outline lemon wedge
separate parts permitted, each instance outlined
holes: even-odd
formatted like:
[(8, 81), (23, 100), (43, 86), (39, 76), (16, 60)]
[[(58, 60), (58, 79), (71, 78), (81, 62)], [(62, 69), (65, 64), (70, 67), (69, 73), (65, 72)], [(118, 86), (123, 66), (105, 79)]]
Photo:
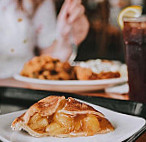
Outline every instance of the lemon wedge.
[(123, 19), (126, 18), (133, 18), (140, 17), (142, 13), (142, 7), (140, 6), (132, 5), (134, 6), (130, 6), (123, 9), (120, 13), (118, 17), (118, 21), (119, 25), (121, 28), (122, 30), (124, 26), (124, 24)]

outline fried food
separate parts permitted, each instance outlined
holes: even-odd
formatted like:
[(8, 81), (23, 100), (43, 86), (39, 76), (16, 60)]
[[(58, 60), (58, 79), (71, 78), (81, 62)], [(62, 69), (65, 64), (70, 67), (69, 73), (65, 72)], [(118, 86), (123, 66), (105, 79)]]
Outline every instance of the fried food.
[(118, 72), (108, 72), (94, 73), (91, 69), (87, 68), (83, 68), (83, 67), (78, 66), (76, 67), (75, 68), (76, 76), (78, 80), (94, 80), (103, 79), (116, 78), (120, 77), (120, 73)]
[(40, 57), (35, 57), (24, 65), (23, 69), (20, 74), (23, 76), (29, 77), (32, 78), (44, 79), (53, 80), (71, 80), (75, 79), (75, 75), (73, 67), (72, 68), (68, 62), (61, 62), (57, 59), (52, 58), (48, 56), (38, 56)]
[(22, 130), (22, 129), (29, 133), (31, 135), (37, 137), (49, 136), (62, 137), (69, 137), (86, 136), (90, 136), (101, 133), (107, 133), (113, 131), (114, 131), (114, 127), (112, 125), (105, 117), (102, 113), (96, 110), (92, 107), (84, 103), (82, 103), (70, 97), (66, 100), (64, 96), (57, 97), (59, 96), (50, 96), (48, 97), (43, 99), (33, 105), (22, 115), (14, 120), (11, 126), (13, 130)]
[(110, 72), (112, 71), (107, 72), (103, 72), (97, 73), (93, 72), (90, 68), (86, 68), (78, 66), (72, 66), (67, 62), (61, 62), (60, 60), (52, 58), (48, 56), (37, 56), (39, 57), (35, 57), (24, 65), (23, 69), (20, 74), (23, 76), (29, 77), (32, 78), (36, 78), (44, 80), (94, 80), (103, 79), (116, 78), (120, 77), (120, 73), (118, 72)]

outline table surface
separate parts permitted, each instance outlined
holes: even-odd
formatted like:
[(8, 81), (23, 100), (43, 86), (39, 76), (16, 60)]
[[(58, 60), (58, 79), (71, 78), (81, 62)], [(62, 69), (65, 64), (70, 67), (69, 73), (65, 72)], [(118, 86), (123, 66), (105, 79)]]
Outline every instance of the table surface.
[[(112, 93), (106, 93), (103, 91), (95, 91), (91, 92), (69, 92), (71, 93), (75, 93), (80, 95), (89, 96), (96, 96), (110, 98), (118, 99), (123, 100), (127, 100), (129, 99), (128, 94)], [(34, 86), (29, 83), (24, 82), (15, 80), (16, 79), (10, 78), (6, 78), (8, 79), (0, 79), (0, 86), (15, 87), (25, 88), (30, 89), (42, 90), (42, 88), (35, 88), (35, 86)], [(55, 89), (57, 88), (53, 87), (53, 88), (48, 86), (47, 90), (52, 91), (56, 91)]]
[[(70, 93), (75, 93), (79, 95), (90, 96), (95, 96), (108, 98), (117, 99), (123, 100), (127, 100), (129, 99), (128, 94), (111, 93), (106, 93), (103, 91), (96, 91), (92, 92), (72, 92)], [(36, 88), (32, 87), (29, 83), (18, 81), (14, 80), (16, 79), (10, 78), (6, 78), (8, 79), (0, 79), (0, 86), (15, 87), (25, 88), (30, 89), (38, 89), (38, 88)], [(136, 141), (137, 142), (146, 142), (146, 131), (144, 134), (139, 137)], [(48, 90), (51, 91), (55, 91), (55, 88), (52, 88), (54, 89), (48, 87)], [(40, 89), (42, 88), (39, 88), (39, 90)]]

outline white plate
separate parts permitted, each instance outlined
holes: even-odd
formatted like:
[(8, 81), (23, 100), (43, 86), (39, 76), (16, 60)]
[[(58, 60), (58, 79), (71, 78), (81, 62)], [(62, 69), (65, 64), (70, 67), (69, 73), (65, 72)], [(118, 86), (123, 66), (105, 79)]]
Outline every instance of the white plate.
[(21, 131), (15, 132), (17, 131), (12, 131), (11, 127), (10, 127), (13, 120), (17, 117), (21, 115), (24, 111), (20, 111), (8, 114), (2, 115), (0, 117), (0, 139), (4, 141), (5, 142), (98, 142), (120, 142), (125, 140), (131, 136), (139, 130), (145, 125), (145, 120), (142, 118), (137, 117), (123, 114), (119, 113), (106, 109), (102, 107), (87, 103), (96, 109), (102, 112), (105, 116), (113, 125), (115, 127), (115, 131), (105, 134), (98, 134), (94, 136), (85, 137), (67, 138), (60, 138), (50, 137), (36, 138), (29, 135), (28, 133)]
[(129, 85), (127, 83), (125, 84), (120, 85), (107, 88), (105, 90), (106, 93), (117, 93), (124, 94), (125, 92), (125, 94), (129, 92)]
[(77, 80), (67, 80), (63, 81), (55, 80), (44, 80), (36, 79), (32, 78), (24, 77), (18, 74), (14, 75), (14, 77), (16, 80), (26, 82), (30, 84), (32, 88), (43, 89), (47, 90), (60, 91), (91, 91), (103, 89), (108, 87), (122, 83), (127, 82), (127, 78), (126, 77), (110, 79), (98, 80), (89, 80), (85, 81)]

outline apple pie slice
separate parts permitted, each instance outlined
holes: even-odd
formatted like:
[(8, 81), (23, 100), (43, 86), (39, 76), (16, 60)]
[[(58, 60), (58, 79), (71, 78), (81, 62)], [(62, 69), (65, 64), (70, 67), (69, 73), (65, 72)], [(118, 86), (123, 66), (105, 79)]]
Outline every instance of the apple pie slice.
[(64, 96), (59, 97), (57, 96), (50, 96), (48, 97), (43, 99), (33, 105), (22, 115), (14, 120), (11, 126), (13, 130), (20, 130), (22, 129), (26, 131), (31, 135), (37, 137), (49, 136), (64, 137), (68, 137), (87, 136), (91, 136), (100, 133), (105, 133), (110, 132), (114, 130), (114, 128), (110, 122), (105, 118), (103, 114), (96, 110), (92, 107), (86, 104), (80, 102), (70, 97), (66, 100)]

